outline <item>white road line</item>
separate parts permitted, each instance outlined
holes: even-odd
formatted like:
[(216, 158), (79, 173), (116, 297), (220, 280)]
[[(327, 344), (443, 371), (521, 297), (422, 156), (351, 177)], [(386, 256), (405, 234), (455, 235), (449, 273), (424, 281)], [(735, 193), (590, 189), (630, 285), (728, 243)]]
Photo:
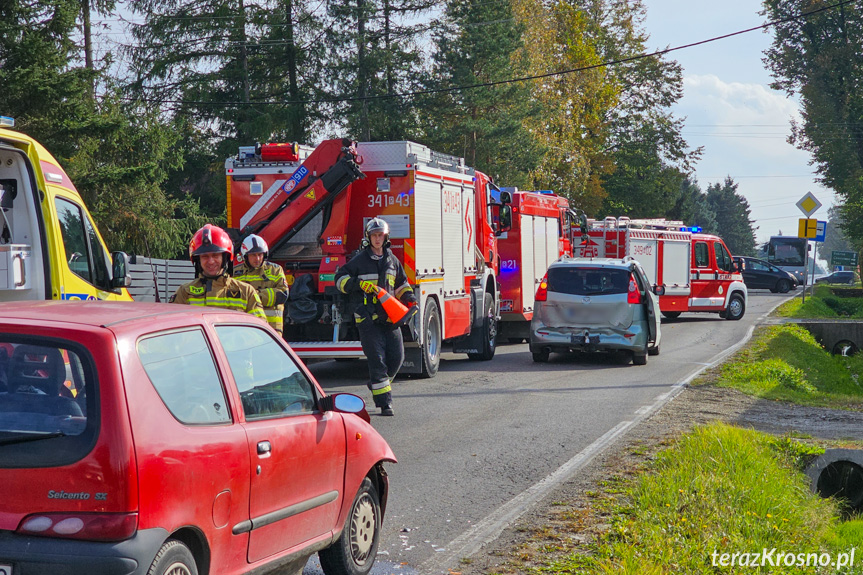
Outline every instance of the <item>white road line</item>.
[(649, 417), (677, 395), (696, 377), (704, 371), (718, 364), (742, 347), (751, 337), (757, 324), (761, 322), (770, 312), (758, 318), (757, 323), (751, 326), (741, 341), (713, 357), (709, 363), (705, 364), (681, 381), (673, 385), (669, 391), (658, 396), (653, 404), (639, 408), (636, 419), (621, 422), (545, 478), (502, 505), (462, 534), (443, 547), (446, 551), (440, 551), (419, 566), (419, 572), (424, 574), (447, 573), (449, 569), (456, 567), (461, 559), (470, 557), (481, 549), (483, 545), (495, 540), (504, 530), (551, 492), (571, 478), (574, 474), (607, 448), (631, 428)]

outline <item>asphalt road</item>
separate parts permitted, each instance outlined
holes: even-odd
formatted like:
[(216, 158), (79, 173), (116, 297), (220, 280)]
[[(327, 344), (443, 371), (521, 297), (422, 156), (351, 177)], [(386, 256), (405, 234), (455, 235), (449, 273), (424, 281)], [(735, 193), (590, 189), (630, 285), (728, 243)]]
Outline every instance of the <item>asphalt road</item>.
[[(647, 366), (624, 365), (603, 356), (577, 358), (553, 354), (548, 364), (534, 364), (526, 344), (501, 345), (491, 362), (471, 362), (464, 356), (445, 353), (438, 376), (430, 380), (398, 378), (394, 386), (395, 417), (381, 417), (372, 409), (372, 422), (392, 447), (400, 463), (388, 466), (391, 490), (378, 557), (373, 573), (446, 573), (534, 504), (551, 489), (578, 471), (580, 466), (674, 394), (681, 384), (746, 338), (756, 321), (788, 297), (759, 290), (749, 294), (749, 306), (743, 319), (734, 323), (712, 314), (683, 314), (678, 320), (663, 320), (661, 355), (650, 357)], [(327, 392), (345, 391), (359, 394), (372, 406), (371, 395), (363, 385), (367, 375), (364, 361), (313, 363), (311, 369)], [(310, 575), (321, 573), (315, 556), (302, 573)]]

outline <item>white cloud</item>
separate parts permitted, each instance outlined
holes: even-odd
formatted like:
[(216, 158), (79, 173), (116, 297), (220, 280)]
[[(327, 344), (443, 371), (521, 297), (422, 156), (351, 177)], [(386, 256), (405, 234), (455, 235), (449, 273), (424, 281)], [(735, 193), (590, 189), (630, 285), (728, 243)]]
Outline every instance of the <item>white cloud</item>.
[(815, 184), (808, 154), (787, 143), (791, 118), (801, 118), (796, 102), (762, 84), (752, 83), (726, 82), (714, 74), (685, 76), (684, 81), (684, 96), (675, 108), (675, 114), (687, 117), (683, 135), (692, 147), (703, 147), (705, 153), (695, 168), (702, 189), (729, 176), (738, 184), (738, 190), (750, 203), (752, 216), (759, 228), (756, 233), (760, 242), (781, 231), (786, 234), (796, 234), (797, 220), (802, 216), (794, 204), (808, 191), (812, 191), (825, 205), (814, 217), (826, 219), (826, 211), (833, 201), (833, 193)]

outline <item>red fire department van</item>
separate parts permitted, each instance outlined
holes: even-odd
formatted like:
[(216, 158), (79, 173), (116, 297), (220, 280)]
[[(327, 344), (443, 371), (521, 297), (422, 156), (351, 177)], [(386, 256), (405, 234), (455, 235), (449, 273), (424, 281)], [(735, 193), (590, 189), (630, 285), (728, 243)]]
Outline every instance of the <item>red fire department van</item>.
[(663, 287), (663, 292), (659, 297), (661, 313), (668, 318), (675, 318), (684, 312), (701, 312), (718, 313), (720, 317), (738, 321), (745, 313), (748, 295), (746, 287), (727, 247), (719, 236), (700, 233), (700, 228), (687, 227), (682, 222), (661, 219), (643, 220), (608, 217), (601, 221), (588, 220), (586, 229), (582, 231), (580, 244), (574, 248), (574, 255), (584, 257), (607, 257), (620, 258), (631, 255), (641, 263), (653, 285)]

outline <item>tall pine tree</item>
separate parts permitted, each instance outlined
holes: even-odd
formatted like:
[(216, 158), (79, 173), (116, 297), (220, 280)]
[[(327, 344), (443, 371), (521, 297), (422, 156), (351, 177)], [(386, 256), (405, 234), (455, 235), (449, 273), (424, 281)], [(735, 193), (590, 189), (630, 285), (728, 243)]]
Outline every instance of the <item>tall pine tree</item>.
[(750, 207), (748, 202), (742, 195), (737, 192), (738, 186), (731, 177), (727, 177), (722, 184), (717, 183), (709, 185), (707, 191), (707, 200), (715, 214), (717, 230), (705, 230), (720, 234), (733, 255), (754, 256), (756, 252), (755, 231), (750, 215)]
[(400, 95), (415, 90), (422, 76), (422, 57), (419, 43), (426, 30), (421, 17), (436, 3), (432, 0), (335, 0), (329, 4), (329, 18), (326, 37), (328, 81), (326, 85), (330, 99), (329, 112), (333, 127), (342, 131), (359, 140), (399, 140), (416, 136), (413, 100)]
[(465, 158), (467, 163), (490, 174), (502, 185), (530, 188), (533, 184), (528, 174), (538, 165), (541, 149), (524, 124), (535, 108), (531, 98), (531, 86), (525, 82), (511, 82), (489, 85), (526, 75), (528, 65), (523, 51), (522, 26), (516, 19), (508, 0), (497, 2), (472, 2), (468, 0), (447, 0), (442, 23), (434, 38), (435, 49), (431, 70), (425, 83), (426, 89), (439, 91), (422, 100), (420, 120), (425, 139), (433, 148)]

